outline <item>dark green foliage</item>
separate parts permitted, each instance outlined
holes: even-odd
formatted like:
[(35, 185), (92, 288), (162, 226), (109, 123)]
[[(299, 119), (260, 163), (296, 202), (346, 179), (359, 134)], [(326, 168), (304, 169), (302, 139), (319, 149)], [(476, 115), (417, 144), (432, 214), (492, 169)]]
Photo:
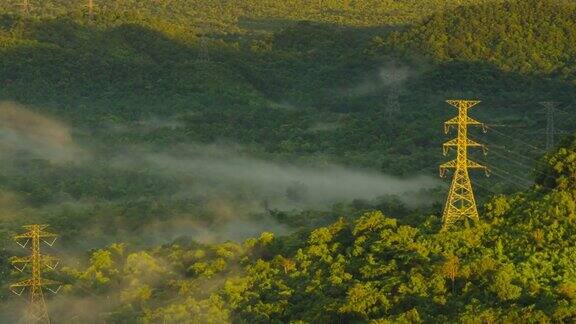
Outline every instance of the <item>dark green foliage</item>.
[[(0, 245), (4, 248), (18, 225), (30, 222), (48, 223), (63, 236), (62, 244), (76, 246), (81, 253), (128, 236), (134, 245), (127, 251), (121, 244), (93, 252), (88, 266), (69, 266), (63, 273), (66, 297), (96, 299), (94, 311), (79, 315), (55, 304), (54, 317), (63, 321), (100, 318), (110, 322), (248, 322), (384, 322), (574, 321), (576, 286), (573, 242), (575, 165), (574, 139), (566, 139), (562, 147), (539, 161), (545, 120), (537, 101), (560, 100), (566, 112), (557, 121), (558, 129), (574, 132), (575, 119), (568, 106), (576, 100), (576, 8), (572, 0), (488, 1), (271, 1), (130, 1), (96, 0), (96, 20), (88, 22), (83, 1), (37, 1), (30, 16), (21, 18), (11, 1), (0, 1), (0, 99), (17, 102), (31, 111), (69, 124), (74, 142), (94, 155), (86, 163), (59, 163), (21, 151), (3, 154), (0, 164)], [(191, 199), (180, 195), (190, 179), (161, 175), (144, 166), (124, 169), (111, 162), (142, 147), (152, 152), (198, 144), (237, 143), (258, 158), (305, 164), (336, 163), (374, 169), (393, 175), (436, 174), (443, 140), (442, 122), (455, 113), (443, 100), (453, 97), (480, 98), (484, 102), (472, 112), (475, 118), (494, 125), (495, 133), (471, 135), (492, 147), (490, 156), (477, 160), (495, 166), (493, 179), (477, 181), (480, 201), (487, 201), (483, 224), (451, 233), (437, 235), (439, 206), (413, 211), (393, 199), (384, 203), (360, 200), (335, 205), (330, 211), (265, 210), (267, 215), (250, 215), (258, 220), (268, 216), (297, 230), (295, 234), (274, 239), (269, 232), (243, 243), (198, 245), (183, 237), (176, 243), (141, 251), (143, 245), (154, 245), (166, 239), (151, 242), (141, 233), (149, 225), (186, 215), (190, 221), (209, 226), (219, 221), (206, 197)], [(400, 113), (391, 117), (385, 110), (391, 90), (387, 80), (394, 68), (406, 72), (399, 97)], [(7, 259), (14, 251), (0, 250), (0, 283), (8, 281)], [(536, 188), (508, 196), (489, 196), (531, 184), (530, 173), (536, 178)], [(306, 190), (296, 184), (285, 193), (294, 203), (306, 198)], [(249, 195), (249, 189), (232, 197), (239, 200)]]
[[(249, 323), (286, 322), (290, 321), (319, 322), (445, 322), (493, 321), (498, 322), (572, 322), (576, 316), (574, 270), (576, 263), (572, 241), (576, 231), (576, 187), (573, 183), (566, 186), (546, 189), (539, 187), (512, 195), (494, 197), (485, 207), (481, 223), (465, 228), (460, 224), (448, 232), (438, 232), (439, 224), (404, 225), (378, 211), (371, 211), (349, 221), (339, 219), (330, 225), (292, 236), (275, 238), (271, 233), (263, 233), (259, 238), (249, 239), (242, 244), (232, 243), (201, 245), (182, 239), (176, 243), (145, 251), (127, 251), (119, 244), (94, 253), (86, 270), (65, 269), (73, 285), (68, 288), (73, 295), (82, 295), (79, 285), (100, 287), (109, 292), (108, 297), (123, 303), (121, 307), (108, 307), (115, 310), (107, 320), (114, 322), (129, 318), (158, 322), (201, 321)], [(553, 167), (557, 158), (575, 153), (574, 145), (570, 143), (550, 154), (549, 165)], [(66, 312), (60, 309), (56, 312), (66, 321)]]
[(574, 156), (573, 152), (576, 145), (576, 137), (572, 136), (565, 139), (561, 147), (560, 151), (554, 154), (550, 154), (545, 157), (546, 164), (541, 167), (538, 173), (537, 179), (537, 183), (545, 187), (555, 189), (567, 189), (576, 187), (576, 156)]
[(576, 31), (574, 23), (576, 16), (576, 7), (572, 1), (540, 0), (529, 0), (527, 1), (509, 1), (501, 5), (488, 5), (469, 7), (461, 7), (456, 10), (435, 14), (424, 23), (412, 28), (406, 33), (396, 33), (391, 36), (391, 42), (406, 50), (416, 49), (422, 53), (426, 53), (435, 59), (441, 61), (457, 60), (461, 61), (490, 63), (505, 71), (515, 71), (525, 74), (547, 74), (558, 75), (571, 80), (575, 78), (573, 60), (576, 53), (573, 45), (576, 41)]

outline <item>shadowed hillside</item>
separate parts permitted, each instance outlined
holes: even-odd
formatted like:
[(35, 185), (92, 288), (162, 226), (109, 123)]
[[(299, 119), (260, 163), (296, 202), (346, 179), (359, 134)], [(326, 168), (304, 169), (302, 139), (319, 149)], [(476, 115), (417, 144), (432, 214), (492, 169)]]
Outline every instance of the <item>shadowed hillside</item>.
[[(93, 320), (122, 323), (139, 320), (153, 322), (364, 322), (529, 321), (533, 319), (569, 321), (573, 318), (574, 282), (570, 249), (574, 203), (571, 134), (575, 132), (576, 67), (576, 4), (562, 0), (494, 1), (359, 1), (97, 1), (94, 21), (89, 22), (81, 2), (60, 0), (35, 3), (30, 15), (23, 18), (11, 3), (0, 3), (0, 171), (0, 281), (3, 285), (17, 277), (7, 269), (9, 256), (22, 254), (9, 240), (20, 225), (33, 222), (46, 223), (61, 236), (60, 247), (48, 252), (61, 255), (66, 267), (54, 277), (66, 284), (61, 295), (50, 302), (55, 321)], [(447, 181), (437, 179), (438, 164), (452, 157), (443, 157), (441, 145), (455, 134), (443, 134), (443, 123), (457, 112), (443, 101), (460, 97), (483, 100), (470, 114), (488, 125), (487, 134), (472, 129), (471, 138), (489, 146), (488, 156), (471, 152), (472, 158), (491, 167), (492, 177), (473, 174), (483, 222), (463, 225), (453, 233), (437, 234)], [(556, 143), (565, 142), (546, 152), (546, 117), (539, 101), (559, 101), (555, 114)], [(1, 291), (0, 321), (11, 315), (7, 289)]]

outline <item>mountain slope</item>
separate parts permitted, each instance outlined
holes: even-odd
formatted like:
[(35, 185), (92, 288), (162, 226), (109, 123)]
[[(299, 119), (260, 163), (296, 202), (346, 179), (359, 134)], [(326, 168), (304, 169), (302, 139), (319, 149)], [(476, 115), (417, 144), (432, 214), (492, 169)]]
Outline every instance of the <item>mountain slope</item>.
[[(448, 232), (439, 232), (439, 217), (431, 216), (420, 226), (404, 225), (378, 211), (369, 212), (350, 222), (342, 219), (328, 226), (283, 238), (267, 233), (239, 244), (229, 242), (215, 245), (199, 245), (183, 237), (173, 244), (146, 251), (130, 251), (118, 245), (93, 253), (89, 267), (80, 270), (66, 269), (72, 284), (69, 302), (93, 302), (108, 313), (107, 322), (132, 322), (136, 318), (153, 322), (205, 321), (249, 323), (298, 321), (311, 322), (394, 322), (545, 321), (572, 321), (576, 315), (574, 288), (576, 284), (573, 238), (576, 233), (576, 187), (575, 170), (576, 142), (573, 138), (548, 158), (547, 163), (557, 183), (552, 187), (536, 187), (513, 195), (496, 197), (486, 204), (481, 223), (474, 226), (458, 225)], [(85, 294), (86, 288), (108, 297), (106, 302)], [(65, 321), (70, 312), (56, 305), (55, 312)], [(90, 312), (79, 311), (74, 316), (95, 316)]]

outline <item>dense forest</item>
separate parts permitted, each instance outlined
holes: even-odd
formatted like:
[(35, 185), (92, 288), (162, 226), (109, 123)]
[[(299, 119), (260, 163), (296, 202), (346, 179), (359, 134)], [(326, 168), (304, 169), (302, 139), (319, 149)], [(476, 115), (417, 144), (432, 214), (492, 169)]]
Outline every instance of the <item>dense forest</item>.
[(111, 321), (123, 322), (139, 317), (145, 322), (225, 322), (231, 320), (237, 322), (350, 322), (372, 320), (379, 322), (491, 322), (498, 321), (521, 322), (572, 321), (576, 317), (574, 270), (576, 265), (575, 250), (572, 242), (576, 229), (576, 139), (546, 158), (547, 166), (545, 172), (553, 177), (553, 182), (536, 184), (533, 189), (508, 196), (497, 196), (487, 203), (482, 224), (449, 233), (437, 233), (437, 216), (426, 217), (418, 227), (408, 225), (379, 211), (367, 212), (352, 221), (342, 218), (330, 225), (312, 230), (309, 234), (276, 238), (270, 233), (264, 233), (258, 238), (246, 240), (243, 244), (227, 243), (205, 246), (184, 239), (146, 252), (130, 252), (118, 245), (93, 252), (86, 270), (65, 269), (75, 285), (70, 288), (79, 299), (86, 295), (81, 286), (103, 293), (110, 293), (125, 304), (110, 314)]
[(547, 176), (538, 179), (532, 188), (512, 195), (498, 195), (485, 204), (482, 223), (447, 232), (438, 232), (439, 218), (435, 215), (423, 216), (417, 227), (376, 210), (340, 218), (330, 225), (279, 237), (268, 231), (239, 243), (200, 244), (189, 237), (182, 237), (171, 243), (145, 250), (134, 250), (121, 243), (91, 252), (88, 264), (78, 267), (64, 267), (59, 275), (60, 280), (69, 284), (65, 286), (65, 297), (53, 300), (53, 315), (64, 322), (101, 321), (116, 323), (136, 322), (155, 323), (200, 323), (365, 322), (371, 320), (379, 323), (464, 322), (569, 322), (576, 318), (575, 248), (572, 243), (576, 230), (576, 136), (544, 158), (543, 173)]
[[(576, 129), (576, 4), (570, 0), (276, 1), (137, 1), (95, 0), (92, 17), (83, 1), (61, 0), (31, 1), (27, 15), (16, 0), (0, 2), (0, 255), (0, 284), (4, 287), (21, 276), (9, 267), (10, 256), (25, 254), (11, 239), (23, 224), (46, 223), (61, 239), (45, 252), (62, 258), (62, 269), (48, 275), (64, 284), (58, 296), (47, 297), (54, 322), (169, 323), (194, 322), (491, 322), (570, 321), (575, 319), (576, 277), (571, 243), (576, 212), (576, 143), (571, 135)], [(481, 223), (460, 224), (452, 231), (439, 233), (441, 212), (447, 184), (437, 177), (443, 142), (455, 134), (443, 134), (443, 123), (457, 112), (443, 101), (459, 97), (483, 100), (470, 114), (488, 125), (488, 132), (472, 131), (473, 139), (488, 145), (488, 156), (474, 151), (472, 158), (491, 167), (491, 178), (473, 175), (481, 210)], [(3, 288), (0, 292), (0, 321), (13, 322), (23, 302)], [(540, 101), (555, 101), (555, 147), (546, 147), (546, 115)]]

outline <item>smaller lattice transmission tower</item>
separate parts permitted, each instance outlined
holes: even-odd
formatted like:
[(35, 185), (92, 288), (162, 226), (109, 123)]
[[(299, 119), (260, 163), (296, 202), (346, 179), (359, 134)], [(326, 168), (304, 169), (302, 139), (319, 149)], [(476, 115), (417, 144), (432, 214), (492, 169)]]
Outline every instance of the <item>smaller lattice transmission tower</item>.
[(461, 100), (448, 100), (447, 103), (458, 108), (458, 116), (451, 119), (445, 123), (445, 132), (447, 135), (452, 127), (456, 127), (458, 132), (457, 137), (443, 144), (443, 149), (445, 156), (451, 148), (456, 148), (457, 155), (456, 159), (440, 165), (440, 176), (444, 177), (448, 169), (454, 169), (454, 174), (444, 209), (443, 214), (443, 229), (447, 229), (451, 225), (459, 220), (468, 218), (478, 222), (479, 216), (471, 182), (468, 171), (470, 169), (483, 169), (488, 176), (488, 169), (478, 163), (473, 161), (468, 158), (468, 147), (482, 148), (486, 155), (486, 146), (478, 143), (472, 140), (468, 137), (468, 126), (481, 126), (486, 133), (486, 128), (484, 124), (477, 121), (468, 116), (468, 110), (479, 103), (481, 101)]
[(393, 83), (390, 87), (388, 95), (386, 102), (386, 110), (385, 110), (389, 118), (391, 118), (398, 113), (400, 109), (399, 106), (399, 94), (400, 90), (398, 85)]
[(539, 103), (544, 107), (546, 116), (546, 127), (545, 131), (546, 137), (546, 150), (551, 150), (555, 145), (555, 139), (556, 135), (566, 134), (562, 131), (556, 129), (555, 124), (555, 117), (557, 108), (560, 103), (549, 101)]
[(199, 36), (198, 41), (198, 61), (204, 63), (209, 62), (211, 58), (210, 55), (210, 51), (208, 39), (208, 35), (204, 34), (203, 34)]
[(21, 281), (10, 285), (11, 292), (21, 296), (27, 289), (29, 293), (29, 303), (26, 311), (25, 320), (26, 323), (50, 323), (48, 312), (43, 293), (44, 288), (56, 294), (60, 287), (60, 283), (42, 277), (42, 272), (46, 270), (54, 270), (58, 264), (58, 259), (41, 253), (41, 245), (42, 243), (52, 246), (58, 235), (46, 231), (48, 225), (28, 225), (23, 227), (28, 231), (14, 236), (14, 240), (22, 247), (30, 249), (30, 255), (25, 257), (16, 257), (11, 260), (12, 264), (18, 271), (23, 272), (29, 266), (31, 276), (27, 279)]
[(400, 111), (400, 104), (399, 99), (401, 95), (402, 91), (402, 85), (406, 78), (407, 78), (407, 74), (406, 70), (398, 66), (394, 65), (387, 69), (387, 72), (384, 81), (388, 88), (388, 95), (386, 99), (386, 106), (385, 111), (390, 119)]

